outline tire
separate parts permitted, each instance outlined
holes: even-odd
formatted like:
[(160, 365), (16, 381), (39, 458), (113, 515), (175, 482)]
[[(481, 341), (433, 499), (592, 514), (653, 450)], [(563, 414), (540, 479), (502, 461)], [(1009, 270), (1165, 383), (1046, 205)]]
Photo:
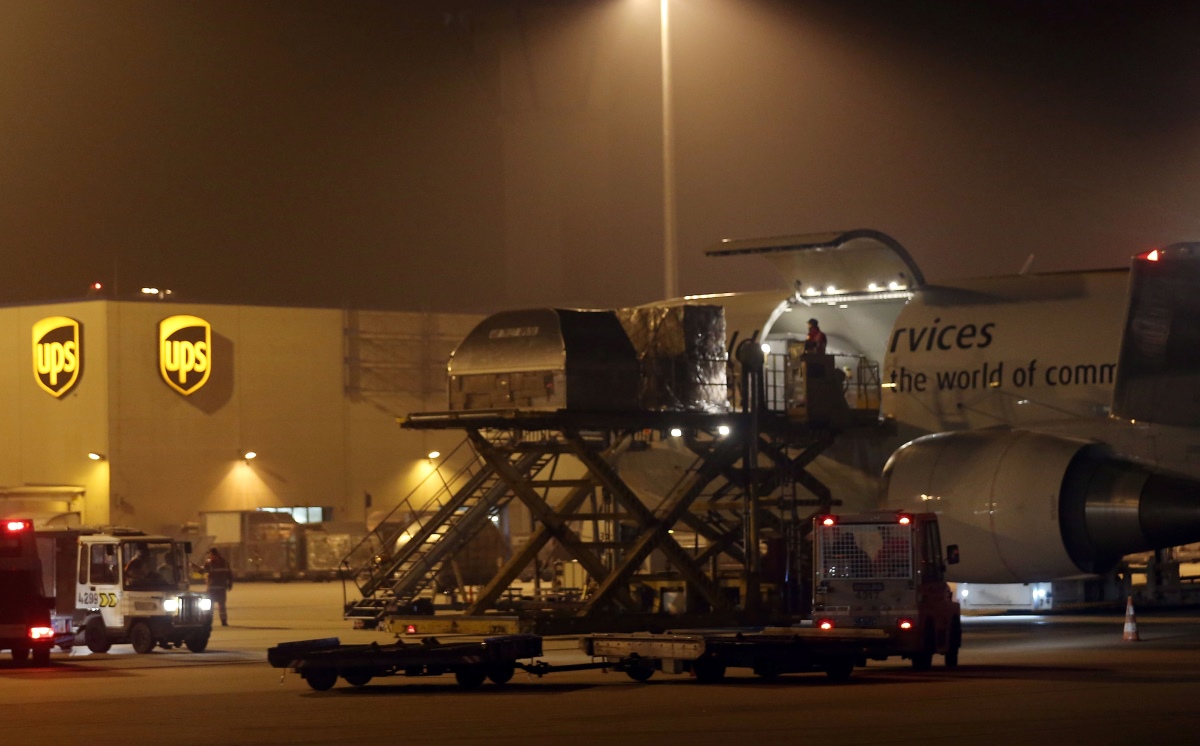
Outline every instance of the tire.
[(510, 662), (494, 663), (487, 671), (486, 677), (496, 685), (503, 685), (509, 682), (513, 677), (515, 673), (515, 665)]
[(210, 637), (209, 633), (204, 633), (185, 638), (184, 643), (190, 652), (197, 653), (204, 653), (207, 647)]
[(959, 661), (959, 652), (961, 645), (961, 626), (960, 622), (956, 620), (952, 625), (950, 639), (950, 645), (944, 657), (944, 665), (948, 668), (957, 668)]
[(847, 681), (851, 678), (855, 666), (853, 661), (848, 659), (834, 662), (826, 666), (825, 671), (828, 678), (832, 683), (843, 683)]
[(934, 629), (931, 621), (925, 629), (923, 649), (919, 652), (912, 654), (911, 658), (912, 666), (915, 671), (928, 671), (932, 666), (933, 657), (936, 646), (934, 635)]
[(109, 651), (112, 644), (108, 638), (106, 629), (102, 620), (98, 618), (94, 618), (86, 624), (84, 631), (84, 642), (91, 652), (101, 654)]
[(41, 646), (32, 650), (32, 665), (39, 667), (46, 667), (50, 665), (51, 655), (51, 647)]
[(700, 658), (693, 662), (692, 667), (692, 671), (698, 683), (705, 684), (717, 683), (724, 679), (726, 671), (726, 665), (712, 658)]
[(627, 667), (625, 670), (626, 675), (633, 680), (639, 682), (644, 682), (649, 680), (654, 674), (654, 669), (648, 665), (640, 664), (635, 664)]
[(14, 662), (19, 665), (23, 665), (29, 660), (30, 650), (28, 647), (13, 647), (11, 650), (11, 655)]
[(336, 670), (325, 668), (318, 668), (305, 671), (301, 677), (307, 682), (311, 689), (318, 691), (327, 691), (335, 685), (338, 677)]
[(341, 672), (342, 678), (349, 684), (354, 687), (362, 687), (369, 683), (373, 678), (373, 672), (368, 669), (348, 669)]
[(140, 621), (134, 623), (130, 629), (130, 642), (135, 652), (139, 654), (147, 654), (152, 652), (155, 648), (157, 643), (153, 632), (145, 621)]
[(481, 686), (486, 677), (485, 671), (481, 668), (476, 667), (460, 669), (455, 672), (455, 677), (458, 684), (465, 689), (475, 689)]

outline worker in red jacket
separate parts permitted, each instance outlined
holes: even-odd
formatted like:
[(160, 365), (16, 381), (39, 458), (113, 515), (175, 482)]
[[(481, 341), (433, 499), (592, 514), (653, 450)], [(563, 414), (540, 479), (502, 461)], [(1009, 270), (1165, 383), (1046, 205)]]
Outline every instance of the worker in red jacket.
[(808, 332), (805, 343), (805, 354), (826, 355), (827, 338), (824, 332), (820, 329), (818, 320), (815, 317), (808, 320)]

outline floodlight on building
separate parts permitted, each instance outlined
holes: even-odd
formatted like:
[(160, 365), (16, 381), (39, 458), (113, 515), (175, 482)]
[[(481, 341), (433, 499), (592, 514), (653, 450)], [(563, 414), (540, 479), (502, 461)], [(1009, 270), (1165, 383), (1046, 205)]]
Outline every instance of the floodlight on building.
[(97, 452), (89, 452), (87, 455), (90, 460), (97, 461), (102, 461), (106, 460), (105, 455)]
[(141, 287), (141, 293), (147, 295), (157, 295), (159, 292), (159, 288), (147, 287)]
[(680, 428), (676, 427), (677, 428), (671, 428), (670, 433), (671, 437), (681, 437), (683, 433)]
[(722, 436), (728, 436), (731, 431), (729, 425), (720, 425), (718, 428), (718, 434)]

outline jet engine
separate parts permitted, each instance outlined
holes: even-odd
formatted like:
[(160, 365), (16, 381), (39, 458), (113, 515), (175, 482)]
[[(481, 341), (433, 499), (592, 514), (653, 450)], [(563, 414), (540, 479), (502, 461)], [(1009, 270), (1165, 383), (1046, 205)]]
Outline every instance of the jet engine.
[(962, 546), (961, 561), (947, 570), (949, 581), (989, 583), (1032, 582), (1109, 571), (1124, 555), (1200, 541), (1200, 483), (1159, 473), (1117, 457), (1099, 443), (1021, 430), (991, 430), (941, 433), (912, 440), (894, 453), (885, 466), (882, 483), (883, 502), (891, 509), (937, 512), (944, 544)]

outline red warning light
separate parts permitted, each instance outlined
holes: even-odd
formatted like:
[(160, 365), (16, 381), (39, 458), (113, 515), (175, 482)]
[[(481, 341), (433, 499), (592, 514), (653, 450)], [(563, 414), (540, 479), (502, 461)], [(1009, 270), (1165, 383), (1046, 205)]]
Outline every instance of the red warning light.
[(905, 514), (901, 514), (898, 518), (898, 523), (902, 525), (909, 525), (912, 521), (912, 516)]
[(417, 634), (417, 626), (413, 624), (408, 624), (405, 628), (405, 634)]
[(835, 625), (833, 619), (819, 619), (816, 624), (819, 629), (824, 630), (830, 630), (834, 629)]
[(1157, 262), (1161, 257), (1159, 250), (1155, 249), (1148, 252), (1142, 255), (1142, 258), (1152, 262)]
[(825, 515), (818, 518), (819, 524), (823, 526), (832, 526), (836, 525), (837, 521), (836, 516), (832, 515)]
[(898, 621), (898, 625), (899, 629), (904, 630), (909, 630), (913, 629), (913, 622), (911, 619), (903, 618)]
[(55, 633), (53, 629), (49, 627), (39, 626), (29, 628), (29, 635), (30, 639), (35, 641), (49, 639), (54, 637)]

